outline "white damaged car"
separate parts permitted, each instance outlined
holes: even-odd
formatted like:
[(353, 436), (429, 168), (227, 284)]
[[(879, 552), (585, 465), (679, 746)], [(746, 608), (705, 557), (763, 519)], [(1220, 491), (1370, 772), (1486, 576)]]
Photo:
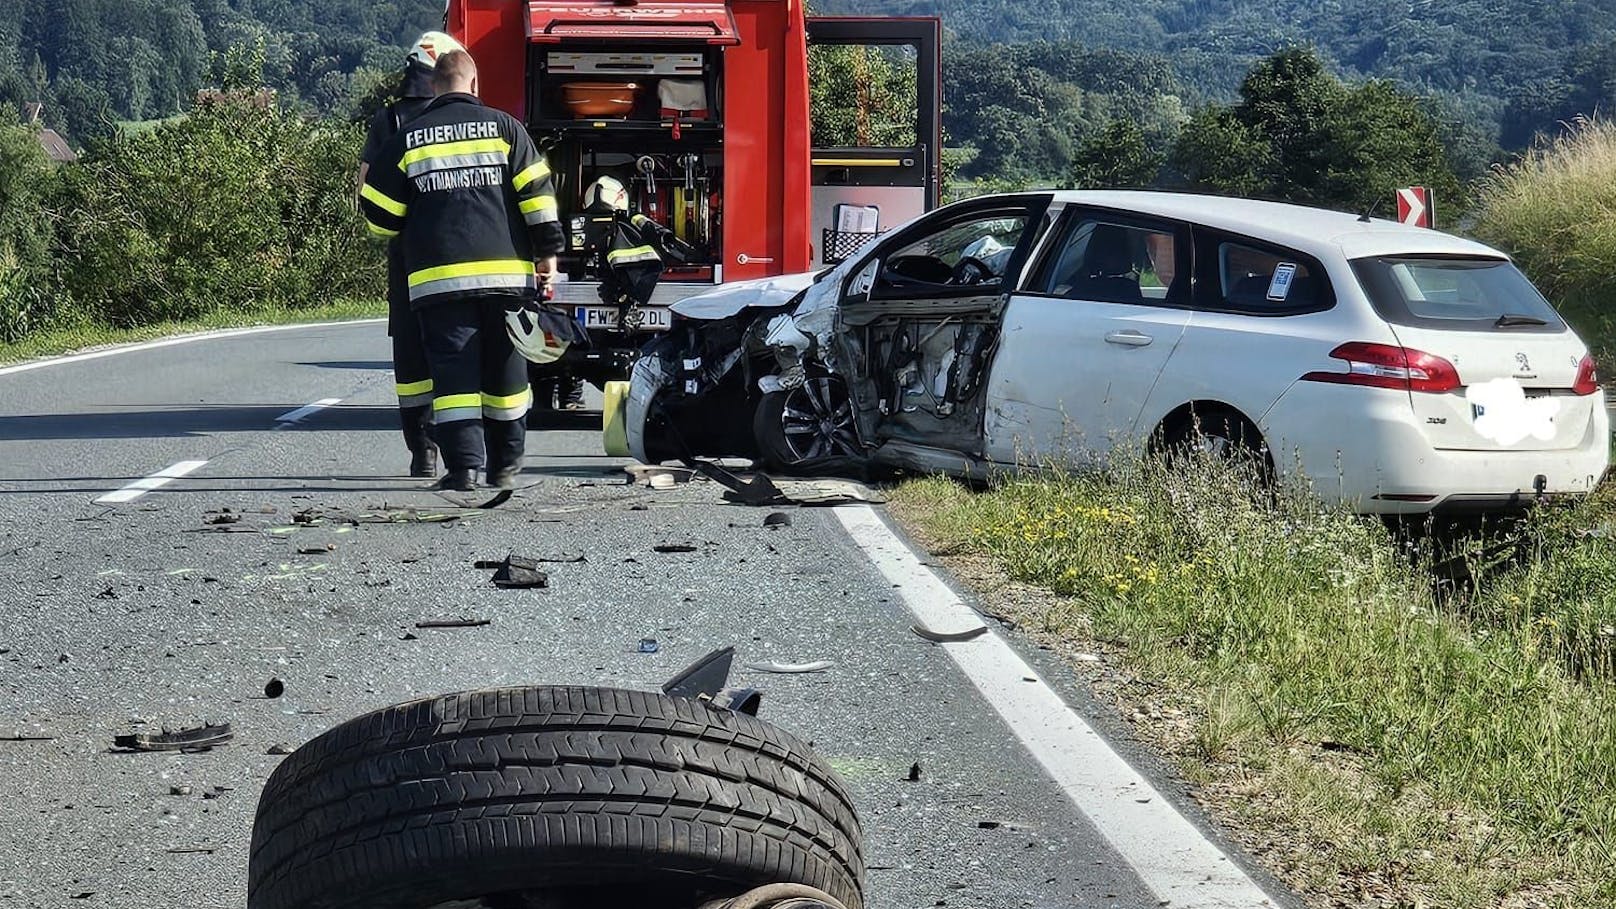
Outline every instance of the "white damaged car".
[(1588, 348), (1502, 252), (1444, 233), (1293, 205), (1141, 191), (990, 195), (940, 209), (889, 233), (830, 271), (727, 286), (677, 304), (675, 329), (649, 347), (634, 370), (626, 418), (631, 454), (647, 463), (706, 456), (752, 457), (794, 473), (874, 467), (980, 476), (1021, 465), (1099, 458), (1132, 443), (1253, 453), (1281, 480), (1305, 480), (1321, 496), (1373, 513), (1474, 512), (1515, 508), (1548, 496), (1588, 494), (1608, 469), (1610, 432), (1606, 401)]

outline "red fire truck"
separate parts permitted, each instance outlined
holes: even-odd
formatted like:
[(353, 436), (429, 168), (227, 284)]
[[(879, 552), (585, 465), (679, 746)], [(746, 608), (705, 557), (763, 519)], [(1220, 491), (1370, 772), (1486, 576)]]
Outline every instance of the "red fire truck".
[[(622, 376), (648, 334), (672, 327), (668, 305), (715, 284), (809, 271), (849, 254), (866, 239), (937, 206), (940, 193), (940, 21), (935, 18), (825, 18), (807, 16), (804, 0), (449, 0), (446, 27), (479, 61), (481, 97), (525, 122), (557, 174), (563, 221), (570, 227), (571, 247), (562, 257), (561, 303), (571, 306), (597, 343), (569, 364), (581, 377), (597, 383)], [(850, 46), (872, 47), (914, 74), (913, 124), (883, 124), (884, 146), (814, 148), (810, 124), (810, 57)], [(636, 314), (634, 330), (625, 329), (620, 310), (599, 300), (583, 203), (585, 190), (605, 175), (629, 189), (632, 209), (671, 229), (695, 255), (666, 271), (651, 305)], [(869, 115), (859, 72), (819, 65), (812, 68), (852, 89), (854, 121)], [(855, 58), (827, 55), (826, 63)]]

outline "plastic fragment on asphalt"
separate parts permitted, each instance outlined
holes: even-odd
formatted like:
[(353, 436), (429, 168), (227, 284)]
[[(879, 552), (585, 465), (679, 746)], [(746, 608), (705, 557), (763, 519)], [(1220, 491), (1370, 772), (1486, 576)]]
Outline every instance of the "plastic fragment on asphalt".
[(419, 621), (414, 625), (418, 629), (463, 629), (489, 626), (492, 620), (482, 619), (456, 618), (446, 618), (444, 619), (432, 619)]
[[(538, 570), (539, 560), (513, 554), (497, 565), (495, 574), (492, 580), (496, 587), (509, 590), (522, 589), (542, 589), (548, 587), (549, 577), (547, 573)], [(483, 562), (479, 566), (485, 566), (489, 563)]]
[(654, 552), (662, 554), (687, 554), (699, 552), (697, 546), (686, 544), (661, 544), (654, 547)]
[(269, 747), (265, 753), (272, 756), (284, 756), (292, 754), (294, 750), (289, 744), (279, 743)]
[(644, 654), (654, 654), (659, 652), (660, 646), (657, 640), (649, 638), (645, 638), (640, 641), (637, 648), (639, 653)]
[(905, 780), (912, 783), (921, 781), (922, 773), (922, 768), (920, 763), (917, 762), (912, 765)]
[(269, 699), (276, 699), (281, 697), (285, 691), (285, 685), (283, 681), (278, 678), (271, 678), (264, 687), (264, 696)]
[(934, 643), (960, 643), (974, 640), (986, 634), (989, 630), (986, 625), (965, 631), (948, 633), (935, 631), (916, 624), (911, 627), (912, 632), (924, 639)]
[(776, 512), (769, 515), (764, 519), (763, 526), (768, 527), (788, 527), (792, 525), (793, 521), (791, 515), (783, 512)]
[(834, 667), (835, 663), (831, 661), (818, 661), (796, 664), (791, 664), (770, 661), (766, 662), (754, 662), (744, 664), (746, 668), (756, 671), (774, 674), (805, 674), (823, 672)]
[(229, 723), (207, 725), (170, 732), (166, 730), (154, 734), (142, 733), (114, 736), (114, 748), (140, 752), (178, 751), (201, 751), (225, 744), (233, 738), (233, 732)]

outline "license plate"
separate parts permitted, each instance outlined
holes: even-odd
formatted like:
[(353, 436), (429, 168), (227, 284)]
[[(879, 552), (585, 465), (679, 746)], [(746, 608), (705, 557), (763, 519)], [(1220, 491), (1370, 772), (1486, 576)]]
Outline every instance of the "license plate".
[[(619, 331), (619, 311), (616, 307), (598, 306), (590, 306), (576, 308), (576, 318), (586, 329)], [(667, 331), (672, 329), (671, 311), (664, 307), (641, 307), (638, 312), (641, 320), (640, 331)]]

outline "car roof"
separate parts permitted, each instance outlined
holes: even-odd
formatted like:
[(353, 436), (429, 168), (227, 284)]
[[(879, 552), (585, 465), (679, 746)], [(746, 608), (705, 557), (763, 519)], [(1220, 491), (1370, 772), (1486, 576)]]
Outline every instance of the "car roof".
[(1349, 259), (1389, 255), (1442, 255), (1507, 258), (1506, 254), (1480, 243), (1435, 230), (1412, 227), (1381, 218), (1363, 221), (1359, 215), (1292, 204), (1207, 195), (1148, 191), (1055, 191), (1055, 201), (1060, 204), (1081, 204), (1189, 222), (1251, 237), (1317, 255), (1336, 252)]

